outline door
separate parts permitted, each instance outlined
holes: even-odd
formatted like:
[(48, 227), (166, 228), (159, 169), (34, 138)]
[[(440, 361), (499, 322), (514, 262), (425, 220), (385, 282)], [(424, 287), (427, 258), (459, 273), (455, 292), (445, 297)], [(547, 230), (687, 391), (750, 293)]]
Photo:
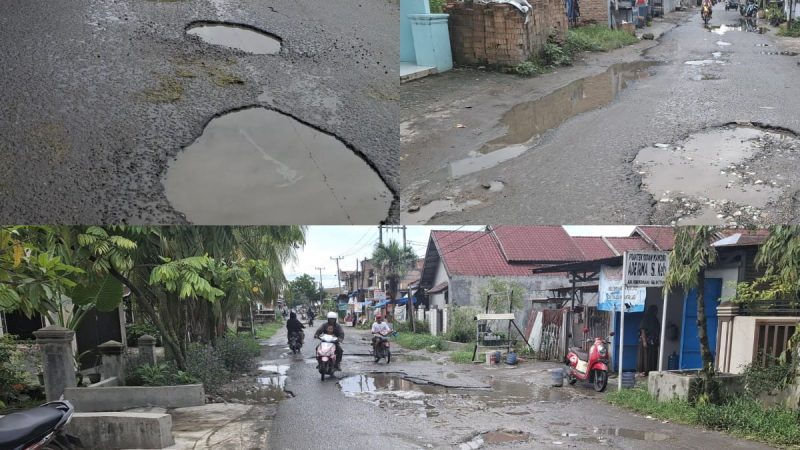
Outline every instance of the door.
[[(697, 327), (697, 293), (694, 289), (684, 298), (684, 311), (680, 349), (680, 360), (679, 369), (684, 370), (702, 369), (702, 359)], [(716, 309), (722, 290), (722, 278), (706, 278), (705, 283), (704, 296), (708, 341), (711, 352), (716, 361), (716, 342), (718, 322)]]
[[(623, 370), (628, 371), (635, 371), (637, 367), (639, 332), (640, 325), (644, 312), (625, 312), (624, 341), (623, 358)], [(619, 328), (620, 320), (619, 321), (620, 313), (614, 312), (614, 325), (615, 335), (612, 341), (613, 348), (611, 352), (612, 358), (612, 364), (615, 371), (619, 371), (619, 361), (617, 356), (619, 352), (619, 340), (620, 332)]]

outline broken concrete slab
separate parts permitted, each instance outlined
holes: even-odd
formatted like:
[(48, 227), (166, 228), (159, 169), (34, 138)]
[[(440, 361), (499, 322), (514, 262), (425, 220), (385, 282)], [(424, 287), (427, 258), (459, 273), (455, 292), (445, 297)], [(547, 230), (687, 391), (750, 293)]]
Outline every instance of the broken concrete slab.
[(78, 436), (85, 448), (106, 449), (162, 449), (173, 445), (174, 441), (171, 431), (172, 427), (172, 419), (169, 414), (159, 413), (115, 412), (93, 412), (91, 413), (75, 413), (67, 428), (67, 432), (74, 436)]

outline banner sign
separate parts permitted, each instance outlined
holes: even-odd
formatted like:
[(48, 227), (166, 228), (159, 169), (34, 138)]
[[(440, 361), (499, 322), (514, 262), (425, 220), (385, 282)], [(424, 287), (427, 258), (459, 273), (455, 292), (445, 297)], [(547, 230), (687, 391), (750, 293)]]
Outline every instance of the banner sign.
[[(622, 267), (614, 267), (602, 265), (600, 270), (598, 292), (598, 310), (609, 311), (619, 311), (620, 302), (623, 290), (623, 276)], [(624, 302), (628, 307), (625, 312), (643, 312), (646, 295), (646, 288), (639, 287), (625, 289), (625, 297)]]
[(376, 290), (375, 289), (373, 298), (374, 298), (380, 301), (381, 300), (385, 300), (385, 292), (381, 290)]
[(669, 267), (669, 253), (661, 251), (627, 251), (624, 258), (625, 276), (625, 282), (627, 287), (660, 287), (664, 285), (666, 274)]

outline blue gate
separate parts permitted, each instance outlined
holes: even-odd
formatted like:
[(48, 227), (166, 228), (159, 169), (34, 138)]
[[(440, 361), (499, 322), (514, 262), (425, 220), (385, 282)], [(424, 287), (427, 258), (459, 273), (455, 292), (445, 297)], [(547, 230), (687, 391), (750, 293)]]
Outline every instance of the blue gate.
[[(633, 313), (625, 313), (625, 326), (623, 357), (623, 370), (636, 370), (637, 366), (639, 335), (639, 330), (641, 321), (644, 315), (643, 311)], [(617, 357), (619, 348), (619, 331), (620, 313), (616, 312), (614, 315), (614, 324), (615, 336), (613, 340), (612, 361), (613, 370), (618, 372), (619, 368), (619, 361)]]
[[(680, 348), (680, 362), (679, 366), (681, 370), (702, 369), (702, 359), (697, 329), (697, 292), (693, 288), (684, 299), (684, 309)], [(722, 278), (706, 278), (705, 283), (704, 296), (708, 341), (712, 354), (716, 357), (716, 341), (718, 324), (716, 308), (722, 291)]]

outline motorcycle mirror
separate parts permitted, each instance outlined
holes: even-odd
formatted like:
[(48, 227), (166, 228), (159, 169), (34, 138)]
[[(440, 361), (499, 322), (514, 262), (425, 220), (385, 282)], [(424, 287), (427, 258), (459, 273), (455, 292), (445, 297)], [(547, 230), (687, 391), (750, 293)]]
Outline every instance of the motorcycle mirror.
[(616, 334), (614, 332), (610, 332), (609, 335), (610, 336), (612, 337)]

